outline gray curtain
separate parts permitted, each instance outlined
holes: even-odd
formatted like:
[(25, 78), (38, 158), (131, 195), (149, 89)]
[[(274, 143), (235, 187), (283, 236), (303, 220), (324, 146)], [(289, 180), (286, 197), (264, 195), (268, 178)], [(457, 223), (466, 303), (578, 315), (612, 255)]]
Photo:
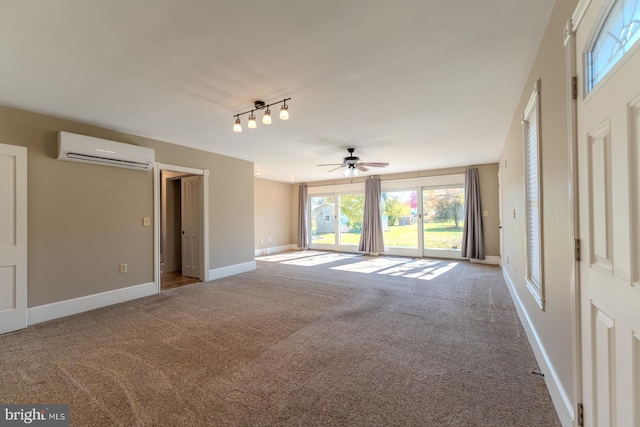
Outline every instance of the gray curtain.
[(384, 252), (384, 247), (381, 212), (381, 199), (380, 180), (376, 177), (371, 177), (366, 180), (365, 185), (365, 196), (364, 213), (362, 231), (359, 246), (359, 250), (369, 253), (380, 253)]
[(462, 252), (461, 256), (465, 258), (485, 260), (485, 252), (482, 221), (482, 216), (478, 168), (467, 169), (465, 176), (465, 217), (462, 246)]
[(298, 240), (297, 245), (301, 248), (306, 248), (309, 246), (308, 231), (308, 222), (307, 207), (308, 203), (307, 190), (307, 185), (300, 185), (299, 188), (298, 218)]

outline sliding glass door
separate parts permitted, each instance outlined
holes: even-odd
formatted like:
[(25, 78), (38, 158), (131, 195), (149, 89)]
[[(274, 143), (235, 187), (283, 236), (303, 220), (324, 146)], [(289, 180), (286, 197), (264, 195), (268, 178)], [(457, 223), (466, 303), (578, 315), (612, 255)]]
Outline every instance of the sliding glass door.
[(418, 193), (417, 189), (390, 190), (382, 192), (382, 223), (385, 246), (385, 253), (397, 255), (404, 255), (417, 256), (421, 255), (420, 246), (419, 224)]
[(332, 249), (336, 242), (335, 235), (335, 225), (336, 221), (335, 208), (335, 200), (333, 195), (321, 195), (310, 197), (309, 202), (310, 209), (311, 239), (311, 245), (321, 248)]
[(364, 212), (364, 193), (335, 193), (333, 194), (313, 195), (309, 197), (311, 234), (311, 247), (317, 249), (337, 250), (351, 252), (357, 252), (361, 235)]
[[(383, 235), (385, 247), (384, 254), (401, 256), (459, 258), (461, 253), (462, 234), (464, 225), (464, 174), (429, 177), (422, 177), (415, 179), (382, 181), (381, 208)], [(309, 221), (311, 233), (311, 248), (351, 252), (358, 252), (364, 214), (364, 183), (309, 188)]]
[(345, 246), (358, 247), (362, 230), (362, 225), (364, 213), (364, 194), (343, 194), (338, 196), (340, 210), (339, 233), (339, 238), (338, 245)]
[(464, 187), (457, 186), (449, 188), (423, 188), (422, 197), (423, 213), (422, 217), (423, 229), (423, 256), (448, 257), (459, 257), (461, 252), (462, 237), (464, 224), (464, 212), (465, 194)]

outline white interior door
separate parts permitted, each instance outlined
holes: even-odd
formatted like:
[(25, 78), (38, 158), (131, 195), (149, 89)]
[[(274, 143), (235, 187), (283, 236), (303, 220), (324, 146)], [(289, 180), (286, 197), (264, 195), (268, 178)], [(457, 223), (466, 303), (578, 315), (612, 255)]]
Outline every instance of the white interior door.
[(0, 334), (27, 327), (26, 311), (27, 307), (27, 148), (0, 144)]
[[(586, 426), (640, 426), (640, 184), (638, 176), (640, 139), (640, 55), (637, 48), (639, 44), (585, 96), (585, 79), (589, 77), (585, 63), (590, 46), (612, 4), (609, 0), (592, 0), (576, 31), (576, 42), (578, 57), (578, 107), (579, 229), (582, 257), (580, 264), (581, 320), (582, 336), (584, 421)], [(624, 37), (625, 28), (614, 32), (604, 31), (605, 37)]]
[(200, 278), (200, 248), (201, 244), (200, 239), (200, 196), (201, 192), (200, 185), (200, 180), (198, 176), (182, 178), (182, 221), (182, 275), (196, 278)]

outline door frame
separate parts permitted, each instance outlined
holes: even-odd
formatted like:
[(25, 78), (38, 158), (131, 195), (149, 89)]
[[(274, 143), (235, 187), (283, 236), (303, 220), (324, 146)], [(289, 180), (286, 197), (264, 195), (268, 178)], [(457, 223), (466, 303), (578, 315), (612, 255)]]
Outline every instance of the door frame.
[(571, 258), (570, 274), (569, 281), (571, 297), (571, 329), (573, 377), (573, 389), (574, 401), (572, 406), (574, 423), (578, 425), (581, 421), (581, 408), (583, 400), (582, 379), (582, 332), (581, 295), (579, 247), (580, 238), (579, 215), (578, 168), (578, 137), (577, 102), (579, 90), (577, 86), (577, 64), (579, 60), (576, 47), (575, 31), (591, 0), (580, 2), (564, 29), (564, 42), (566, 57), (566, 70), (565, 75), (567, 91), (567, 114), (568, 120), (567, 127), (568, 165), (569, 175), (568, 180), (569, 202), (569, 229), (570, 247), (574, 248)]
[(204, 281), (209, 280), (209, 217), (208, 213), (209, 179), (209, 170), (162, 163), (156, 163), (154, 167), (154, 281), (156, 288), (156, 293), (161, 293), (160, 256), (160, 240), (161, 226), (160, 222), (161, 206), (161, 199), (160, 195), (161, 185), (161, 171), (181, 172), (191, 175), (197, 175), (202, 177), (201, 214), (202, 227), (200, 232), (202, 245), (200, 249), (201, 264), (199, 275), (199, 280)]

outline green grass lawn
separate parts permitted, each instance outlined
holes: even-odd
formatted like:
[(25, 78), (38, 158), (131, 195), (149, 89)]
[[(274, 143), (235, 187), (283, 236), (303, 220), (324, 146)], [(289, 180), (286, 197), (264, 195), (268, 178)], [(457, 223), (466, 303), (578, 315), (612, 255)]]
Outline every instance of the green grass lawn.
[[(424, 243), (426, 248), (435, 249), (453, 249), (454, 247), (459, 250), (461, 246), (463, 226), (460, 222), (458, 228), (453, 227), (450, 223), (428, 223), (424, 225), (425, 239)], [(385, 247), (406, 247), (413, 248), (417, 247), (418, 238), (416, 225), (410, 225), (406, 226), (389, 226), (388, 231), (384, 232)], [(346, 245), (359, 245), (360, 234), (350, 233), (342, 233), (340, 237), (340, 243)], [(335, 244), (333, 232), (328, 234), (313, 235), (313, 243), (318, 244)]]

